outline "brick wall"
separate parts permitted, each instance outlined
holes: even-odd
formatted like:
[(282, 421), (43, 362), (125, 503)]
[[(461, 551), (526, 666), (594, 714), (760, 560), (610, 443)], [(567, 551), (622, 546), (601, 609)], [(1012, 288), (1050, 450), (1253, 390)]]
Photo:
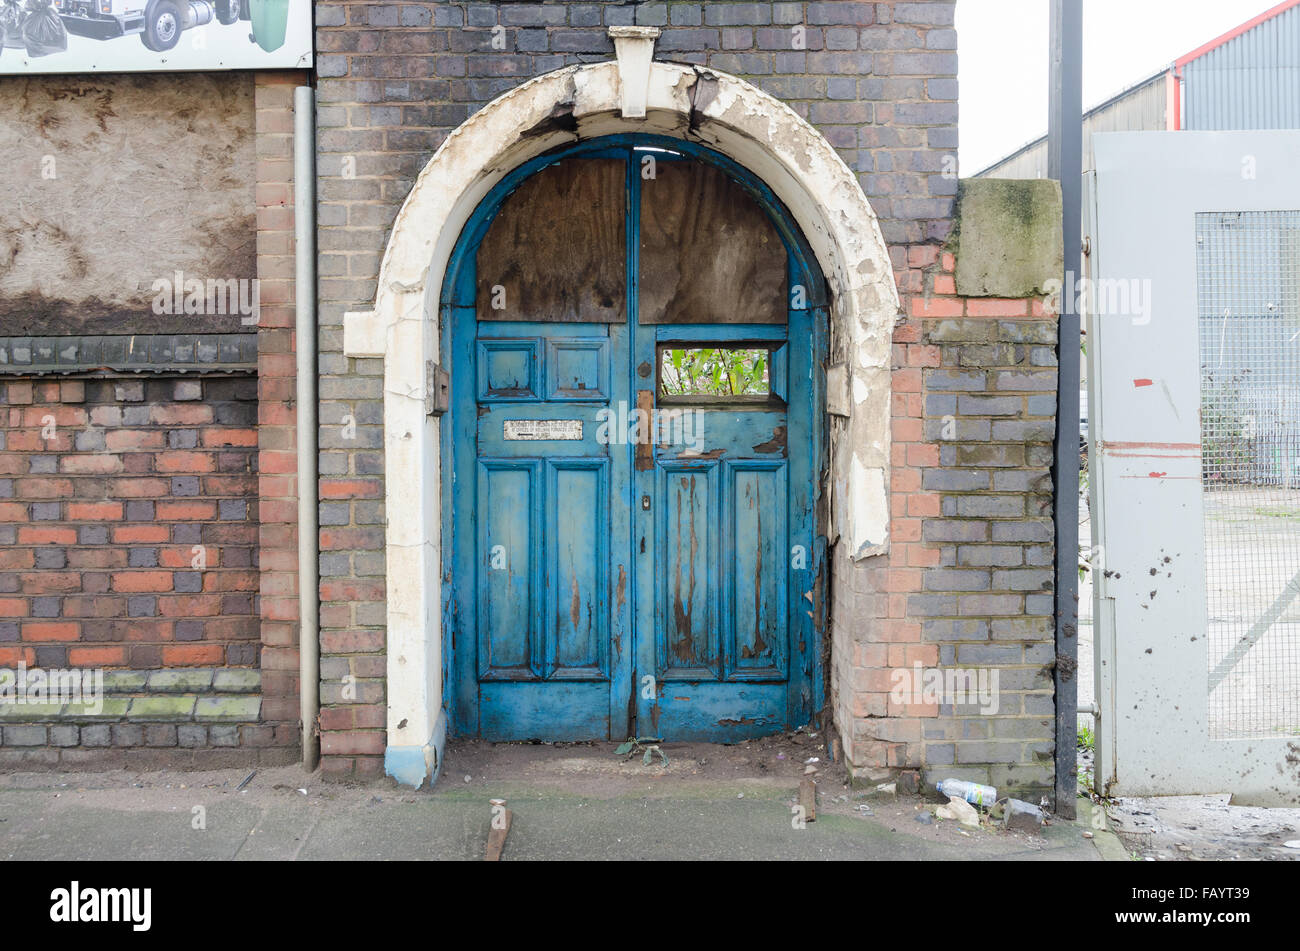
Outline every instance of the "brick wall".
[[(893, 250), (897, 282), (907, 304), (894, 336), (891, 550), (889, 555), (840, 568), (849, 582), (833, 591), (833, 628), (850, 634), (833, 645), (832, 683), (836, 690), (836, 718), (844, 734), (849, 761), (867, 779), (901, 775), (912, 783), (954, 776), (986, 782), (1033, 800), (1054, 790), (1054, 635), (1052, 467), (1056, 408), (1057, 322), (1038, 299), (1015, 300), (964, 298), (955, 293), (955, 257), (936, 246)], [(973, 704), (898, 702), (896, 671), (910, 671), (917, 662), (925, 668), (954, 668), (998, 673), (998, 707), (990, 716)]]
[(0, 665), (132, 667), (257, 666), (256, 567), (255, 384), (249, 379), (10, 381), (3, 385), (6, 417), (1, 547), (4, 591)]
[[(112, 755), (139, 746), (161, 753), (173, 748), (277, 745), (276, 727), (258, 716), (259, 653), (256, 381), (245, 374), (178, 378), (11, 379), (0, 384), (4, 424), (0, 479), (0, 668), (98, 668), (107, 670), (105, 710), (91, 716), (61, 707), (0, 705), (0, 761), (18, 765), (100, 765), (123, 762)], [(211, 735), (212, 724), (236, 732)]]
[[(342, 356), (342, 314), (372, 306), (380, 262), (394, 217), (418, 174), (448, 133), (486, 103), (530, 77), (575, 63), (609, 60), (614, 54), (607, 27), (636, 24), (661, 27), (656, 58), (708, 66), (741, 76), (785, 102), (815, 125), (858, 175), (880, 218), (884, 236), (905, 261), (913, 246), (934, 246), (948, 239), (957, 177), (942, 173), (957, 144), (956, 38), (952, 2), (836, 2), (565, 2), (317, 3), (321, 401), (322, 748), (327, 776), (373, 775), (382, 771), (385, 715), (382, 361)], [(491, 47), (496, 26), (505, 48)], [(345, 696), (343, 676), (355, 678)]]
[[(243, 220), (255, 222), (259, 317), (255, 335), (238, 320), (240, 333), (212, 334), (221, 321), (185, 316), (186, 335), (160, 335), (147, 309), (117, 329), (138, 330), (133, 336), (0, 338), (0, 360), (11, 378), (0, 385), (0, 558), (0, 671), (17, 666), (103, 668), (105, 709), (92, 713), (73, 705), (0, 705), (0, 762), (31, 766), (202, 765), (292, 761), (299, 745), (296, 505), (292, 91), (307, 75), (284, 72), (252, 74), (248, 113), (235, 124), (254, 140), (256, 159)], [(220, 240), (241, 246), (244, 237), (219, 228)], [(23, 363), (51, 375), (20, 377)], [(128, 230), (119, 251), (136, 240)]]
[[(821, 132), (857, 174), (889, 246), (904, 312), (894, 338), (891, 553), (855, 564), (837, 552), (831, 606), (835, 636), (829, 670), (831, 709), (855, 773), (916, 779), (938, 771), (983, 779), (1026, 792), (1051, 786), (1052, 709), (1050, 457), (1055, 401), (1055, 321), (1031, 301), (964, 300), (955, 293), (953, 255), (946, 253), (957, 189), (957, 47), (952, 1), (875, 3), (843, 2), (318, 4), (321, 226), (322, 472), (331, 496), (322, 504), (322, 684), (325, 763), (329, 775), (376, 774), (384, 746), (382, 361), (341, 356), (341, 314), (368, 308), (393, 218), (419, 172), (448, 132), (492, 98), (535, 74), (613, 56), (606, 28), (631, 23), (661, 27), (656, 58), (706, 66), (739, 75), (790, 105)], [(913, 666), (998, 669), (1001, 707), (994, 718), (948, 705), (890, 702), (895, 672)], [(355, 696), (342, 694), (342, 677), (356, 677)], [(496, 26), (505, 48), (491, 48)]]
[(294, 340), (295, 308), (294, 285), (293, 91), (306, 77), (293, 73), (257, 73), (254, 92), (257, 145), (256, 216), (260, 311), (257, 335), (258, 509), (259, 589), (263, 715), (267, 720), (288, 723), (299, 719), (298, 588), (297, 584), (296, 363)]

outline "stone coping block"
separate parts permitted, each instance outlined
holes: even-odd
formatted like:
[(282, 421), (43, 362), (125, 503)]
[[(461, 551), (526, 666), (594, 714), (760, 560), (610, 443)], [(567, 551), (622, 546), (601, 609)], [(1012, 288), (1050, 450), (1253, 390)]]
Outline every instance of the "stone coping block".
[(106, 695), (169, 694), (200, 694), (261, 693), (261, 676), (259, 670), (244, 668), (169, 668), (152, 670), (108, 670), (104, 672), (104, 690)]
[(0, 375), (24, 375), (98, 373), (107, 370), (119, 372), (248, 372), (256, 370), (258, 335), (254, 332), (215, 334), (178, 334), (81, 335), (0, 337)]
[(103, 686), (106, 694), (123, 693), (134, 693), (146, 689), (149, 672), (144, 670), (108, 670), (103, 673)]
[(77, 703), (32, 704), (0, 703), (0, 723), (71, 722), (114, 722), (118, 721), (182, 723), (191, 722), (243, 723), (260, 721), (262, 699), (258, 694), (234, 694), (199, 695), (191, 694), (151, 695), (130, 697), (104, 696), (98, 710), (87, 704)]
[(240, 722), (258, 720), (262, 698), (254, 696), (233, 696), (219, 697), (199, 697), (194, 712), (194, 717), (197, 721)]
[(59, 720), (74, 721), (108, 721), (119, 720), (126, 717), (132, 698), (105, 696), (97, 712), (90, 705), (69, 703), (62, 704), (0, 703), (0, 722), (29, 722)]
[(959, 182), (956, 216), (949, 248), (956, 256), (956, 291), (962, 297), (1023, 299), (1050, 296), (1049, 281), (1059, 281), (1064, 272), (1063, 203), (1060, 182), (1048, 180), (969, 179)]
[(212, 687), (215, 671), (208, 669), (164, 669), (150, 672), (146, 689), (152, 693), (197, 693), (205, 691)]
[(212, 686), (215, 693), (259, 693), (261, 689), (260, 671), (248, 669), (219, 669), (215, 671)]
[(123, 721), (180, 723), (191, 722), (258, 722), (261, 710), (261, 675), (259, 670), (243, 668), (168, 668), (149, 670), (107, 670), (103, 672), (103, 695), (99, 704), (75, 703), (28, 703), (0, 702), (0, 723), (75, 722), (97, 723)]
[(139, 697), (132, 699), (127, 714), (127, 719), (134, 721), (161, 720), (168, 721), (183, 720), (188, 721), (193, 717), (198, 697), (192, 696)]

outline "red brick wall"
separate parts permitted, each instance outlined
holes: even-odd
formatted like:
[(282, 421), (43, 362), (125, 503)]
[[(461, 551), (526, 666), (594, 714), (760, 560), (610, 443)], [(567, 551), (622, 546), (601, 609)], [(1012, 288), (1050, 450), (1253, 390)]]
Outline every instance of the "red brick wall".
[(299, 719), (298, 675), (297, 492), (295, 425), (296, 363), (294, 337), (293, 89), (305, 81), (299, 73), (260, 73), (256, 75), (255, 104), (257, 139), (257, 254), (260, 289), (260, 318), (258, 328), (258, 460), (261, 650), (264, 719), (291, 721)]
[(0, 630), (0, 666), (107, 667), (257, 667), (259, 630), (255, 611), (257, 526), (255, 382), (247, 378), (174, 379), (14, 380), (3, 384), (5, 429), (0, 471), (7, 497), (0, 503), (0, 617), (10, 619)]

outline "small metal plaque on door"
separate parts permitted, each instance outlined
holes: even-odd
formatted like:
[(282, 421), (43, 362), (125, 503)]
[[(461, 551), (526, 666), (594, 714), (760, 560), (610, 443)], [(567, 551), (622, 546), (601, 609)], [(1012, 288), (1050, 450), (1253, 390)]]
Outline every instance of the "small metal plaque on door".
[(505, 420), (503, 426), (503, 439), (508, 440), (549, 441), (579, 441), (583, 439), (583, 424), (581, 420)]

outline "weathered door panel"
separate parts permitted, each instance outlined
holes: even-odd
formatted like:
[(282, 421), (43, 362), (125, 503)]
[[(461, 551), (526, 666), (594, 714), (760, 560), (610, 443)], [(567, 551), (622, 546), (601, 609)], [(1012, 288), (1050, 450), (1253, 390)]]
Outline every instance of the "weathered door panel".
[[(643, 502), (637, 514), (639, 599), (637, 606), (638, 644), (638, 724), (651, 723), (655, 734), (679, 739), (716, 740), (762, 735), (791, 722), (791, 690), (802, 695), (807, 688), (790, 682), (791, 634), (800, 632), (803, 618), (790, 610), (792, 523), (803, 525), (811, 511), (794, 513), (790, 483), (790, 457), (798, 455), (802, 472), (811, 472), (812, 445), (790, 446), (790, 361), (811, 357), (811, 340), (792, 345), (785, 328), (763, 328), (760, 340), (745, 339), (754, 329), (715, 325), (694, 327), (685, 340), (679, 327), (638, 326), (634, 332), (635, 359), (656, 365), (679, 348), (767, 352), (767, 396), (668, 395), (657, 388), (650, 405), (664, 422), (656, 431), (653, 472), (637, 473)], [(805, 412), (803, 380), (798, 384), (800, 411)], [(801, 504), (810, 505), (811, 494), (804, 492)]]
[(611, 533), (609, 514), (609, 463), (602, 459), (547, 460), (547, 554), (545, 563), (547, 582), (547, 648), (545, 654), (546, 675), (556, 679), (606, 679), (608, 674), (609, 610), (609, 560)]
[(478, 604), (478, 676), (482, 679), (529, 680), (544, 676), (545, 645), (541, 633), (542, 590), (541, 519), (543, 491), (540, 461), (480, 459), (477, 504), (479, 535), (477, 563), (486, 566)]
[(483, 739), (494, 741), (541, 740), (559, 742), (578, 742), (610, 739), (611, 724), (608, 706), (609, 684), (603, 683), (560, 681), (517, 683), (484, 682), (479, 685), (479, 734)]
[(653, 552), (658, 580), (658, 595), (655, 606), (655, 666), (661, 680), (718, 680), (721, 676), (718, 624), (719, 530), (721, 519), (718, 462), (672, 462), (656, 466), (656, 539)]
[(729, 681), (786, 679), (788, 648), (788, 514), (787, 467), (784, 461), (747, 460), (724, 463), (723, 476), (725, 507), (722, 593), (723, 607), (722, 639), (726, 661), (723, 678)]
[(605, 327), (512, 323), (480, 324), (474, 344), (474, 445), (479, 483), (470, 519), (476, 523), (477, 732), (486, 739), (546, 738), (572, 740), (607, 739), (615, 715), (626, 721), (626, 704), (612, 701), (611, 634), (624, 625), (612, 586), (614, 538), (626, 535), (626, 518), (615, 519), (611, 503), (617, 461), (607, 443), (597, 439), (601, 411), (611, 398), (611, 353), (627, 335)]
[(788, 684), (784, 683), (739, 683), (658, 681), (655, 702), (647, 704), (638, 722), (639, 732), (675, 741), (730, 742), (773, 734), (791, 726), (786, 716)]

